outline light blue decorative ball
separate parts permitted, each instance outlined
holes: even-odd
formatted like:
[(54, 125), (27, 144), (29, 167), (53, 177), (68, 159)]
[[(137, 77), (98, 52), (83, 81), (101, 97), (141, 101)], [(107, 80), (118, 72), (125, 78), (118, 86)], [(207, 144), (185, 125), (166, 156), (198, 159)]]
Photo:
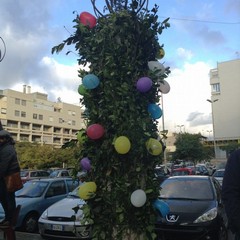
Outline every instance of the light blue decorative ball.
[(87, 89), (92, 89), (96, 88), (99, 84), (100, 83), (99, 79), (96, 75), (92, 74), (87, 74), (89, 75), (84, 76), (82, 80), (82, 82), (83, 86)]
[(168, 213), (169, 215), (170, 210), (169, 205), (165, 202), (162, 200), (157, 199), (157, 201), (156, 199), (153, 203), (153, 207), (158, 210), (162, 217), (165, 217)]
[(150, 113), (151, 117), (151, 118), (156, 119), (160, 118), (162, 115), (162, 111), (160, 107), (156, 104), (149, 104), (148, 107), (148, 112)]

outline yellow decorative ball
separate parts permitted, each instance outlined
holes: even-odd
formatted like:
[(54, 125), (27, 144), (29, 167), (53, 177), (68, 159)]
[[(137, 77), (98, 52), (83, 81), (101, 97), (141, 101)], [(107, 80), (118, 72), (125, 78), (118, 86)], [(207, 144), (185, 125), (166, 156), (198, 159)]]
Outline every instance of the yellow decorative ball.
[(97, 187), (95, 183), (96, 182), (87, 182), (80, 186), (80, 187), (78, 191), (79, 197), (84, 200), (87, 200), (95, 196), (95, 194)]
[(162, 152), (162, 144), (157, 140), (153, 138), (150, 138), (146, 143), (146, 147), (149, 153), (152, 155), (156, 156), (161, 154)]
[(160, 49), (157, 55), (157, 59), (161, 59), (165, 56), (165, 52), (163, 48), (160, 48)]
[(116, 151), (120, 154), (124, 154), (128, 153), (131, 147), (131, 144), (129, 140), (126, 136), (122, 136), (118, 137), (115, 141), (114, 146)]

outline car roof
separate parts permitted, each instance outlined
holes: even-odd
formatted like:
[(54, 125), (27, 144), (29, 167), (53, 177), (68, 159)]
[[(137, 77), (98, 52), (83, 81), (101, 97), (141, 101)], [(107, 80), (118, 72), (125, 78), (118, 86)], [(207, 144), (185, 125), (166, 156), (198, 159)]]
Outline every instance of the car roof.
[(74, 180), (68, 177), (61, 177), (59, 178), (42, 178), (30, 180), (31, 182), (35, 181), (35, 182), (37, 181), (40, 182), (38, 181), (47, 182), (45, 181), (50, 182), (62, 180)]
[(187, 171), (192, 170), (190, 168), (186, 167), (181, 167), (183, 168), (178, 168), (172, 170), (174, 171)]
[(21, 169), (22, 172), (47, 172), (47, 170), (43, 170), (31, 169)]
[(167, 179), (190, 179), (188, 178), (197, 179), (210, 179), (210, 176), (200, 175), (183, 175), (179, 176), (172, 176)]

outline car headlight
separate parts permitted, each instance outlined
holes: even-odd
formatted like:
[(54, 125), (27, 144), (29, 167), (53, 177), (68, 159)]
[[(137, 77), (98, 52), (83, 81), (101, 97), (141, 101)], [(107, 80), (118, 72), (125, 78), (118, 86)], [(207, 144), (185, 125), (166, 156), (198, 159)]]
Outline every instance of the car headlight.
[(49, 218), (48, 217), (48, 213), (46, 209), (42, 214), (40, 218), (45, 219)]
[(81, 221), (83, 219), (84, 215), (82, 214), (78, 214), (76, 217), (76, 221)]
[(206, 212), (195, 220), (194, 223), (198, 223), (210, 221), (216, 218), (217, 216), (217, 208), (215, 207), (210, 210)]

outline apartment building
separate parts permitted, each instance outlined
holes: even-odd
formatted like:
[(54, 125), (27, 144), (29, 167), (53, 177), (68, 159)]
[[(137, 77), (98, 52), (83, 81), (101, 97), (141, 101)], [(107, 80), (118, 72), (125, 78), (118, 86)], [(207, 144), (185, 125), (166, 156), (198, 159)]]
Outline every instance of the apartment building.
[(210, 70), (211, 99), (209, 101), (212, 107), (213, 126), (214, 138), (216, 146), (216, 157), (220, 158), (225, 157), (223, 152), (220, 150), (220, 146), (230, 142), (236, 142), (240, 143), (240, 123), (239, 125), (240, 117), (240, 59), (239, 59), (229, 61), (217, 63), (217, 68)]
[(82, 117), (81, 118), (83, 110), (78, 106), (66, 103), (60, 101), (56, 102), (48, 101), (48, 94), (37, 92), (31, 92), (31, 87), (24, 85), (22, 92), (16, 91), (10, 89), (0, 90), (0, 118), (4, 129), (10, 132), (16, 141), (25, 141), (34, 143), (36, 142), (42, 145), (47, 144), (53, 145), (53, 147), (61, 147), (66, 142), (72, 139), (76, 139), (76, 135), (80, 129), (85, 127)]

